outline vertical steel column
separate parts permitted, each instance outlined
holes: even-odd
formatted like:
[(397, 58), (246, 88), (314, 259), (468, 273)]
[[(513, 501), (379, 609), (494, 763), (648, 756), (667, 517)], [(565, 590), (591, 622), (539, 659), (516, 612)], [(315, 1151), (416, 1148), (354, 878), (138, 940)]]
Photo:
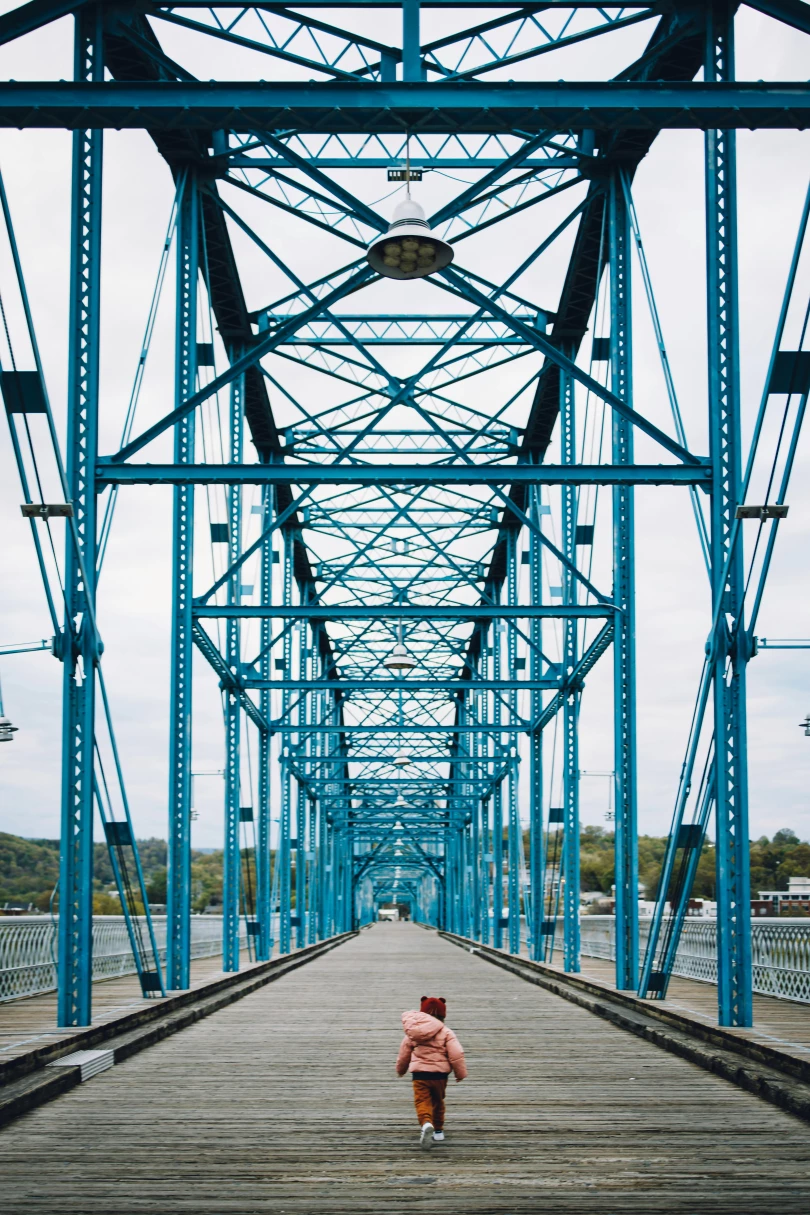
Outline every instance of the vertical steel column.
[[(95, 619), (96, 551), (96, 514), (95, 465), (97, 450), (103, 132), (79, 129), (73, 136), (67, 452), (66, 474), (74, 512), (75, 530), (69, 531), (66, 542), (63, 695), (62, 782), (58, 948), (58, 1026), (89, 1025), (91, 1021), (93, 811), (95, 667), (100, 655)], [(80, 10), (75, 19), (74, 79), (78, 81), (103, 81), (103, 38), (100, 5)]]
[[(271, 753), (272, 739), (270, 733), (262, 730), (259, 735), (257, 828), (258, 834), (258, 849), (256, 861), (256, 916), (259, 927), (256, 956), (259, 961), (269, 960), (272, 948), (271, 939)], [(273, 601), (273, 533), (263, 540), (261, 551), (261, 603), (270, 606)], [(260, 679), (270, 681), (272, 670), (271, 655), (272, 621), (263, 617), (260, 627)], [(263, 505), (261, 526), (264, 531), (271, 526), (273, 509), (273, 488), (266, 485), (262, 491)], [(260, 711), (265, 722), (270, 720), (272, 707), (270, 689), (265, 686), (260, 693)]]
[[(482, 857), (484, 834), (482, 830), (481, 799), (475, 794), (478, 780), (480, 745), (480, 735), (476, 732), (469, 734), (471, 764), (470, 768), (472, 783), (470, 790), (472, 813), (471, 862), (472, 869), (471, 880), (472, 917), (470, 936), (477, 940), (481, 940), (482, 908), (482, 889), (486, 886), (483, 877), (484, 863)], [(468, 718), (469, 724), (476, 725), (478, 718), (478, 698), (477, 693), (467, 691), (466, 695), (469, 705)]]
[[(331, 874), (329, 852), (330, 846), (327, 807), (329, 803), (331, 787), (329, 783), (324, 784), (318, 807), (318, 938), (323, 939), (330, 934), (330, 919), (328, 901)], [(327, 783), (332, 773), (331, 735), (325, 733), (321, 738), (321, 756)], [(328, 724), (331, 720), (331, 706), (328, 694), (323, 694), (323, 723)]]
[[(563, 712), (564, 863), (562, 867), (564, 882), (564, 967), (567, 972), (580, 971), (580, 937), (579, 914), (580, 888), (580, 864), (578, 722), (580, 692), (578, 687), (569, 687), (566, 694)], [(561, 459), (563, 464), (575, 464), (576, 458), (575, 392), (573, 378), (560, 371), (560, 388)], [(569, 561), (576, 562), (576, 526), (577, 500), (575, 486), (565, 486), (561, 488), (562, 506), (562, 551)], [(563, 627), (563, 684), (569, 679), (577, 661), (578, 637), (576, 620), (566, 616)], [(562, 567), (563, 604), (574, 605), (577, 600), (577, 583), (570, 569)]]
[[(277, 859), (279, 867), (279, 953), (286, 954), (290, 952), (291, 944), (291, 775), (290, 769), (295, 736), (290, 733), (284, 746), (284, 757), (281, 769), (281, 810)], [(294, 536), (289, 529), (285, 529), (283, 535), (284, 544), (283, 559), (283, 606), (292, 606)], [(286, 621), (283, 645), (283, 683), (290, 683), (292, 651), (292, 637), (290, 625)], [(290, 692), (285, 690), (282, 696), (282, 718), (287, 722), (290, 712)]]
[[(491, 937), (491, 877), (494, 856), (489, 814), (491, 797), (487, 796), (481, 803), (482, 871), (481, 896), (482, 915), (481, 932), (482, 943), (489, 944)], [(481, 732), (481, 755), (485, 770), (489, 775), (492, 755), (492, 735), (488, 732)], [(486, 681), (489, 671), (488, 638), (485, 630), (482, 637), (481, 655), (479, 660), (481, 679)], [(482, 691), (478, 693), (478, 720), (483, 727), (487, 720), (490, 693)]]
[(404, 81), (419, 81), (425, 78), (421, 61), (420, 32), (420, 0), (402, 0), (403, 16), (403, 72), (402, 77)]
[[(616, 988), (636, 990), (638, 982), (638, 862), (637, 817), (634, 512), (634, 487), (616, 485), (613, 490), (614, 644), (615, 880)], [(632, 404), (632, 361), (631, 236), (628, 210), (618, 171), (612, 174), (609, 189), (609, 216), (611, 385), (613, 392), (628, 404)], [(632, 423), (612, 411), (612, 456), (614, 464), (631, 464), (634, 460)]]
[[(186, 989), (190, 983), (190, 853), (192, 690), (192, 613), (194, 486), (178, 486), (174, 488), (173, 529), (171, 672), (169, 723), (169, 832), (167, 878), (167, 989)], [(176, 236), (177, 250), (175, 385), (175, 402), (178, 407), (196, 390), (197, 281), (198, 277), (198, 199), (196, 179), (188, 172), (179, 200)], [(175, 425), (174, 458), (176, 463), (193, 463), (195, 439), (195, 416), (194, 412)]]
[[(474, 765), (475, 737), (472, 732), (466, 732), (460, 740), (465, 756), (463, 774), (466, 779), (462, 789), (461, 807), (462, 823), (462, 862), (463, 908), (462, 935), (472, 938), (475, 934), (477, 903), (477, 884), (475, 880), (475, 869), (477, 861), (476, 847), (478, 834), (475, 824), (477, 810), (474, 799), (476, 774)], [(474, 714), (471, 698), (468, 694), (460, 700), (460, 720), (467, 726), (474, 725)]]
[[(296, 876), (296, 942), (299, 949), (306, 944), (307, 919), (306, 894), (307, 809), (308, 795), (304, 782), (297, 780), (295, 852)], [(308, 642), (308, 624), (301, 620), (299, 627), (299, 645), (298, 664), (300, 682), (306, 682), (309, 677)], [(307, 755), (308, 743), (303, 732), (298, 734), (298, 767), (302, 774), (307, 774)], [(305, 692), (299, 697), (298, 722), (304, 731), (308, 721), (310, 693)]]
[[(535, 729), (530, 734), (530, 862), (531, 925), (527, 915), (527, 926), (531, 939), (531, 956), (533, 960), (542, 960), (543, 954), (542, 930), (545, 917), (545, 856), (543, 826), (543, 731)], [(532, 530), (529, 539), (530, 603), (536, 605), (542, 604), (542, 548), (538, 534)], [(542, 621), (538, 618), (531, 621), (530, 636), (532, 643), (530, 662), (530, 675), (532, 680), (539, 680), (542, 675)], [(541, 523), (540, 500), (540, 488), (536, 485), (530, 489), (530, 519), (538, 529)], [(537, 720), (542, 710), (542, 692), (532, 692), (530, 719)]]
[[(330, 734), (326, 736), (329, 755), (329, 770), (333, 783), (327, 788), (328, 804), (328, 815), (326, 825), (325, 907), (327, 929), (326, 936), (336, 933), (338, 901), (337, 880), (338, 874), (337, 831), (335, 821), (337, 810), (337, 797), (339, 790), (339, 734)], [(332, 697), (326, 719), (328, 724), (339, 725), (340, 710), (338, 701)]]
[[(502, 923), (504, 890), (503, 857), (503, 816), (504, 784), (503, 777), (500, 777), (493, 793), (493, 944), (495, 948), (501, 949), (503, 945), (503, 927)], [(498, 620), (492, 625), (493, 643), (493, 681), (501, 680), (502, 664), (501, 658), (502, 644), (502, 622)], [(499, 727), (502, 718), (501, 704), (496, 692), (487, 693), (492, 709), (492, 723)], [(496, 740), (498, 760), (502, 759), (503, 745), (503, 736), (497, 732), (494, 736)]]
[[(743, 549), (739, 541), (731, 551), (731, 537), (741, 478), (736, 205), (736, 139), (734, 131), (708, 131), (705, 136), (707, 248), (709, 418), (710, 452), (713, 466), (711, 545), (713, 616), (717, 623), (711, 642), (716, 752), (715, 772), (716, 792), (718, 973), (719, 1023), (728, 1026), (751, 1026), (752, 1012), (746, 713), (746, 654), (743, 621)], [(715, 82), (734, 80), (733, 12), (736, 6), (727, 0), (707, 5), (706, 81)]]
[[(223, 971), (238, 971), (240, 958), (239, 939), (242, 866), (240, 808), (241, 800), (241, 706), (234, 689), (224, 690), (224, 709), (226, 741), (223, 876)], [(239, 376), (232, 382), (230, 398), (230, 463), (239, 464), (242, 458), (244, 402), (244, 376)], [(230, 568), (238, 561), (241, 551), (241, 518), (242, 492), (240, 486), (232, 485), (228, 491), (228, 560)], [(228, 619), (226, 623), (226, 655), (229, 669), (237, 679), (241, 674), (241, 628), (239, 619)], [(227, 594), (229, 606), (238, 606), (241, 601), (241, 566), (228, 581)], [(233, 350), (230, 358), (240, 357), (242, 350)]]
[[(307, 846), (308, 868), (308, 888), (307, 908), (308, 912), (307, 935), (307, 944), (314, 944), (318, 940), (320, 917), (320, 867), (318, 844), (318, 828), (320, 813), (320, 797), (310, 803)], [(312, 678), (319, 681), (323, 680), (323, 670), (321, 658), (317, 644), (317, 634), (313, 633), (310, 644)], [(322, 734), (315, 734), (310, 741), (311, 770), (321, 776)], [(310, 712), (310, 720), (317, 724), (322, 720), (324, 696), (322, 692), (312, 693), (312, 702)], [(322, 787), (319, 780), (318, 787)]]
[[(520, 838), (520, 824), (518, 804), (518, 764), (517, 749), (513, 741), (516, 735), (509, 733), (509, 770), (507, 790), (508, 806), (508, 860), (509, 952), (519, 955), (521, 930), (520, 911), (520, 863), (522, 842)], [(517, 530), (510, 529), (507, 536), (507, 602), (510, 607), (516, 606), (518, 599), (517, 548)], [(513, 681), (516, 677), (517, 657), (517, 623), (511, 620), (507, 625), (507, 650), (508, 678)], [(508, 699), (510, 726), (514, 726), (518, 714), (517, 691), (510, 691)]]
[[(442, 912), (442, 928), (447, 931), (453, 931), (452, 922), (453, 878), (451, 848), (451, 830), (448, 822), (442, 832), (442, 849), (444, 857), (444, 898)], [(448, 800), (448, 813), (450, 813), (450, 804)]]

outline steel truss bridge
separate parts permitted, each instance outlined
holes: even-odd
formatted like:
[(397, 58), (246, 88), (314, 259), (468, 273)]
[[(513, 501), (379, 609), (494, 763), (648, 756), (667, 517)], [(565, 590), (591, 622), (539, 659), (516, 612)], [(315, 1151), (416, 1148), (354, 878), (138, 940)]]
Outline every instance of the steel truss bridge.
[[(59, 1024), (91, 1022), (92, 836), (100, 809), (145, 994), (190, 986), (192, 655), (198, 649), (222, 691), (225, 740), (223, 968), (238, 970), (241, 924), (257, 961), (351, 930), (387, 901), (409, 904), (415, 919), (518, 953), (523, 916), (531, 958), (546, 960), (556, 935), (568, 971), (579, 970), (579, 709), (587, 674), (612, 652), (615, 767), (616, 987), (663, 998), (709, 816), (717, 838), (719, 1022), (751, 1024), (745, 684), (755, 625), (810, 385), (809, 353), (784, 341), (808, 213), (802, 217), (752, 449), (743, 452), (740, 432), (735, 129), (803, 129), (810, 121), (808, 83), (735, 80), (733, 3), (449, 0), (307, 0), (307, 4), (140, 0), (32, 0), (0, 18), (3, 45), (72, 13), (75, 27), (74, 80), (0, 83), (0, 126), (73, 131), (68, 430), (59, 494), (44, 499), (31, 468), (55, 434), (20, 260), (15, 264), (34, 370), (20, 370), (9, 335), (1, 383), (64, 673), (63, 784), (59, 936)], [(145, 926), (132, 916), (143, 885), (103, 672), (103, 626), (94, 605), (120, 491), (149, 484), (173, 486), (166, 974)], [(638, 957), (634, 510), (635, 485), (677, 485), (694, 516), (713, 594), (708, 639), (647, 958)], [(145, 129), (174, 179), (174, 200), (136, 379), (118, 450), (98, 450), (104, 142), (125, 128)], [(632, 197), (636, 170), (663, 129), (689, 130), (704, 145), (709, 450), (692, 448), (682, 422)], [(381, 171), (407, 165), (439, 199), (428, 222), (455, 249), (454, 263), (424, 283), (388, 288), (365, 261), (365, 247), (389, 225)], [(140, 390), (170, 261), (176, 266), (174, 388), (151, 411)], [(660, 427), (633, 393), (634, 316), (652, 314), (672, 423)], [(747, 565), (740, 518), (755, 460), (774, 458), (782, 469), (755, 523), (762, 535), (756, 567)], [(624, 46), (640, 46), (608, 80), (552, 80), (565, 48), (590, 42), (609, 64)], [(535, 298), (533, 270), (563, 247), (568, 260), (558, 298)], [(808, 35), (810, 5), (792, 0), (747, 5)], [(48, 534), (65, 528), (64, 607), (48, 559)], [(543, 796), (556, 728), (564, 794), (558, 806)], [(786, 410), (780, 451), (766, 450), (768, 408)], [(511, 240), (510, 220), (531, 210), (531, 242)], [(391, 673), (385, 662), (403, 644), (415, 669)], [(640, 258), (645, 299), (631, 299), (632, 258)], [(548, 222), (543, 204), (566, 194), (563, 218)], [(279, 290), (255, 299), (256, 265)], [(295, 270), (308, 250), (318, 249), (316, 277)], [(594, 501), (610, 499), (609, 526), (599, 526)]]

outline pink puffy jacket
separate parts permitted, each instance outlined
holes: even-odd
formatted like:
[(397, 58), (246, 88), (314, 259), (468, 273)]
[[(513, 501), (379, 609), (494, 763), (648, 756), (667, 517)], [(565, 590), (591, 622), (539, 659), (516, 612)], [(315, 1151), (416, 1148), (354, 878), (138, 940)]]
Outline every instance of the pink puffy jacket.
[(459, 1082), (468, 1076), (463, 1049), (456, 1035), (439, 1019), (416, 1010), (402, 1013), (402, 1021), (405, 1033), (396, 1062), (396, 1073), (401, 1076), (409, 1072), (431, 1072), (447, 1074), (451, 1069)]

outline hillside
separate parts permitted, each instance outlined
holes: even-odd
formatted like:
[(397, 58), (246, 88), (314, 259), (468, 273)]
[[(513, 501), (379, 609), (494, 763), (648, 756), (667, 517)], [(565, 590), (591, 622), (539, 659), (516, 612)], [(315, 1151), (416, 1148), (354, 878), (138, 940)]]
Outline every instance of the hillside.
[[(57, 840), (28, 839), (0, 831), (0, 907), (7, 902), (31, 903), (40, 910), (47, 910), (58, 879), (59, 845)], [(781, 829), (770, 841), (766, 835), (751, 843), (751, 886), (754, 893), (761, 889), (787, 889), (789, 876), (810, 875), (810, 844), (800, 840), (791, 829)], [(614, 880), (614, 834), (600, 827), (586, 826), (581, 833), (581, 889), (608, 893)], [(222, 851), (192, 851), (192, 902), (195, 912), (222, 904)], [(139, 850), (150, 902), (165, 903), (167, 842), (156, 838), (139, 840)], [(94, 844), (94, 908), (98, 914), (114, 914), (119, 906), (110, 893), (116, 889), (106, 844)], [(642, 835), (639, 840), (639, 878), (648, 898), (654, 898), (667, 839)], [(693, 892), (696, 897), (715, 898), (715, 849), (708, 840), (701, 856)], [(554, 863), (554, 832), (549, 843), (549, 863)], [(524, 841), (528, 858), (529, 839), (526, 831)]]

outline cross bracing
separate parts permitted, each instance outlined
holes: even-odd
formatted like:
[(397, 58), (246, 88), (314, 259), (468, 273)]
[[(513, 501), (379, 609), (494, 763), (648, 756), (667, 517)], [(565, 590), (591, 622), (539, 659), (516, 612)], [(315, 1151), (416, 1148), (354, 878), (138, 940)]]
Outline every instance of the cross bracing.
[[(93, 817), (92, 688), (76, 693), (75, 669), (101, 665), (100, 634), (74, 622), (94, 615), (93, 579), (113, 530), (114, 496), (154, 484), (173, 486), (168, 982), (188, 986), (193, 648), (203, 656), (222, 695), (225, 745), (224, 966), (237, 969), (240, 918), (258, 959), (348, 928), (385, 898), (409, 903), (413, 915), (497, 945), (547, 958), (559, 909), (566, 968), (578, 969), (578, 729), (585, 681), (603, 656), (614, 654), (618, 986), (637, 986), (634, 487), (672, 486), (694, 512), (714, 588), (714, 621), (687, 770), (696, 764), (709, 697), (727, 745), (711, 767), (701, 813), (716, 801), (724, 862), (720, 1020), (742, 1025), (751, 1010), (743, 856), (746, 834), (744, 666), (750, 656), (734, 510), (741, 493), (737, 369), (734, 131), (740, 128), (804, 129), (810, 108), (807, 82), (735, 81), (732, 4), (478, 3), (464, 0), (312, 2), (302, 14), (276, 4), (37, 3), (0, 18), (0, 43), (76, 12), (75, 80), (0, 84), (0, 126), (74, 131), (72, 387), (67, 492), (80, 522), (66, 568), (71, 605), (58, 648), (66, 669), (66, 740), (63, 889), (75, 912), (61, 921), (64, 1024), (90, 1014), (86, 864)], [(146, 129), (172, 176), (175, 197), (166, 245), (177, 262), (175, 377), (141, 403), (138, 380), (118, 450), (97, 449), (102, 145), (120, 128)], [(685, 130), (706, 146), (711, 445), (691, 447), (681, 417), (633, 208), (634, 174), (662, 130)], [(366, 245), (385, 231), (407, 172), (418, 171), (430, 225), (455, 251), (452, 266), (396, 290), (366, 262)], [(658, 398), (633, 387), (632, 257), (640, 258), (666, 384)], [(570, 56), (592, 47), (607, 79), (557, 80)], [(750, 6), (810, 33), (807, 4), (774, 2)], [(665, 990), (667, 969), (653, 949), (641, 976), (644, 992)], [(678, 805), (668, 864), (674, 865), (690, 779)], [(562, 766), (561, 804), (543, 771), (548, 761)], [(245, 889), (246, 822), (256, 823), (247, 864), (256, 888)], [(563, 858), (547, 863), (547, 844), (559, 829)], [(96, 502), (102, 504), (104, 544), (94, 541)], [(562, 895), (558, 909), (545, 898), (548, 874)], [(412, 669), (390, 668), (399, 646)]]

